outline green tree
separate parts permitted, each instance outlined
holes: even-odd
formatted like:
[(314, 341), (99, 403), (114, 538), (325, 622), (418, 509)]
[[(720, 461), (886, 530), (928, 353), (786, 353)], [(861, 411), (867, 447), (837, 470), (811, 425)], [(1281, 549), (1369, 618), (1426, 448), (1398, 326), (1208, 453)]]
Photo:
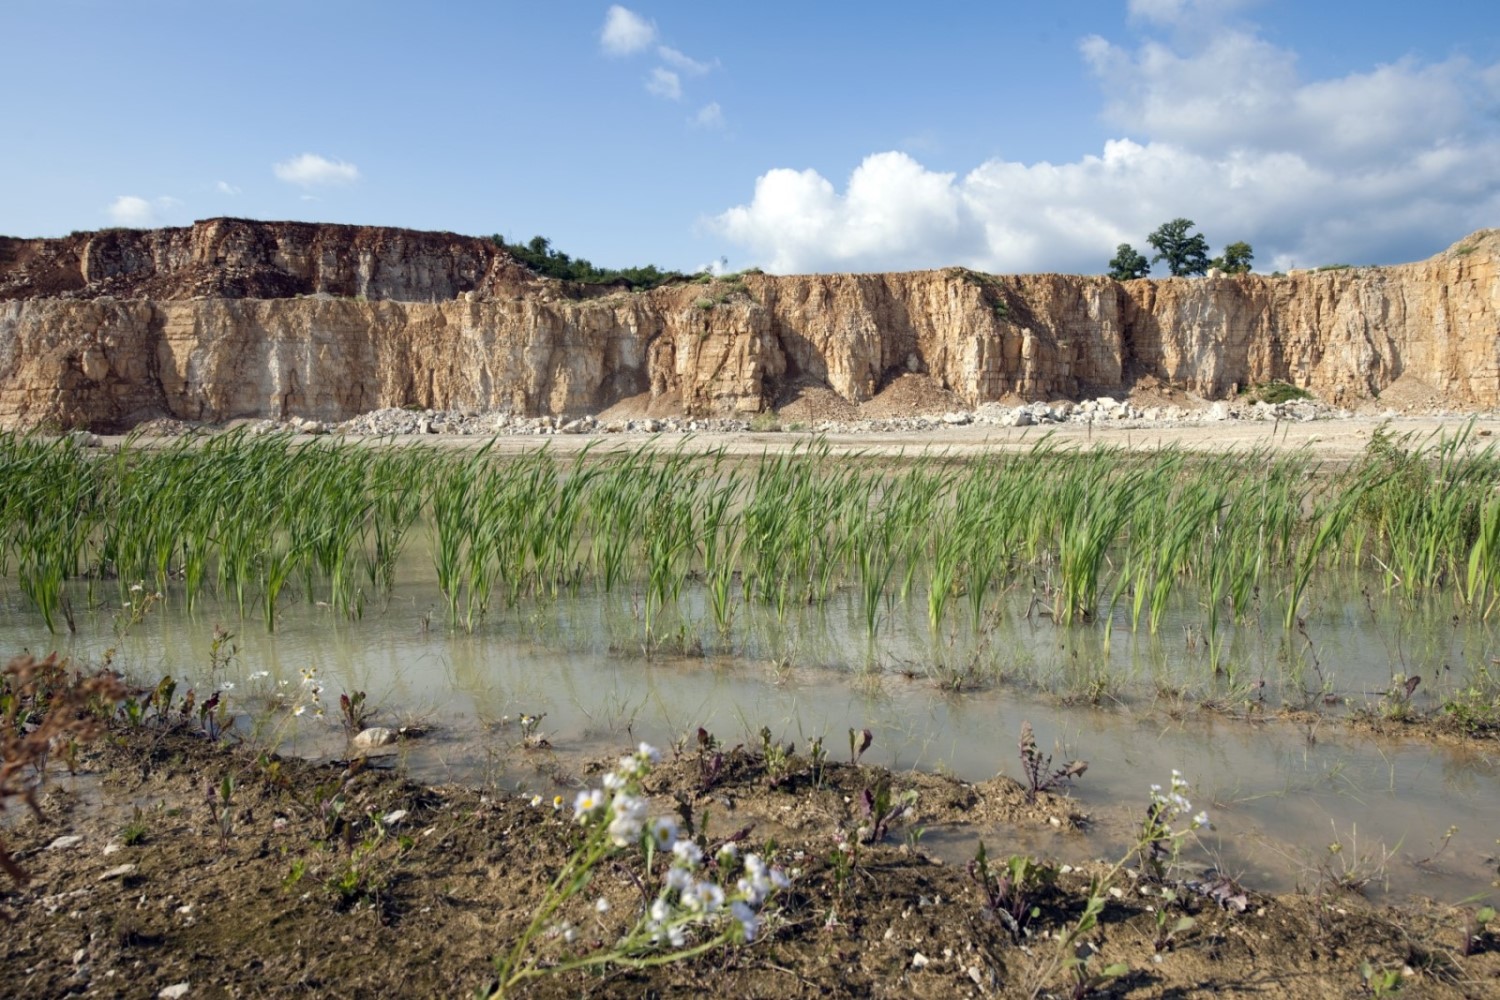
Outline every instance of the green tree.
[(1210, 262), (1210, 267), (1218, 269), (1228, 274), (1242, 274), (1251, 272), (1251, 262), (1253, 258), (1253, 250), (1247, 242), (1240, 241), (1228, 245), (1224, 250), (1222, 255)]
[(1151, 264), (1165, 259), (1173, 276), (1204, 275), (1209, 267), (1208, 244), (1201, 234), (1188, 232), (1194, 227), (1194, 221), (1184, 218), (1177, 218), (1161, 226), (1147, 238), (1147, 242), (1159, 252), (1151, 258)]
[(1127, 242), (1118, 245), (1116, 255), (1109, 262), (1109, 277), (1121, 281), (1146, 277), (1150, 270), (1150, 262)]
[(535, 273), (561, 280), (593, 284), (616, 284), (631, 288), (647, 289), (671, 282), (686, 281), (686, 276), (676, 271), (664, 271), (652, 265), (622, 269), (598, 268), (585, 258), (575, 258), (554, 248), (548, 238), (539, 235), (524, 243), (511, 244), (499, 233), (492, 237), (493, 242)]

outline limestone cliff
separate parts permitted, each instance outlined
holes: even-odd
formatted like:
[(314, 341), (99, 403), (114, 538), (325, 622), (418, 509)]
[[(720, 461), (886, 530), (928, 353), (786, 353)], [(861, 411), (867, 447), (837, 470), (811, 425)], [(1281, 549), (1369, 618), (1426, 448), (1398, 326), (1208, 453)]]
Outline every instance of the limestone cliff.
[(647, 392), (697, 415), (757, 412), (790, 380), (821, 382), (849, 400), (865, 400), (901, 372), (925, 372), (973, 406), (1012, 394), (1029, 399), (1123, 392), (1144, 375), (1211, 398), (1269, 379), (1284, 379), (1338, 404), (1370, 397), (1402, 375), (1415, 374), (1460, 407), (1500, 406), (1500, 230), (1482, 231), (1424, 263), (1258, 277), (1116, 281), (1100, 277), (1049, 275), (989, 276), (958, 269), (904, 274), (769, 276), (673, 285), (642, 293), (568, 285), (535, 277), (486, 239), (396, 230), (218, 219), (183, 229), (78, 234), (61, 240), (0, 240), (0, 423), (119, 429), (158, 415), (212, 421), (261, 416), (337, 420), (384, 406), (499, 409), (526, 414), (580, 415)]

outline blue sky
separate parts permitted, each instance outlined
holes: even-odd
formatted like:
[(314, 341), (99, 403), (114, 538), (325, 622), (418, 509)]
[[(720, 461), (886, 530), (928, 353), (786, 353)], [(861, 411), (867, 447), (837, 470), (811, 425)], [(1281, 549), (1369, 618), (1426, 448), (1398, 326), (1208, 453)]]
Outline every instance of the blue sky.
[(1493, 1), (1151, 0), (897, 4), (865, 2), (404, 3), (291, 0), (7, 0), (0, 12), (0, 46), (11, 82), (0, 171), (0, 233), (39, 237), (113, 225), (180, 225), (218, 215), (400, 226), (525, 239), (543, 233), (559, 248), (609, 267), (648, 263), (690, 270), (718, 260), (780, 272), (914, 269), (959, 264), (996, 272), (1101, 271), (1119, 241), (1136, 244), (1166, 219), (1189, 216), (1214, 246), (1248, 239), (1260, 268), (1419, 260), (1478, 228), (1500, 225), (1500, 18)]

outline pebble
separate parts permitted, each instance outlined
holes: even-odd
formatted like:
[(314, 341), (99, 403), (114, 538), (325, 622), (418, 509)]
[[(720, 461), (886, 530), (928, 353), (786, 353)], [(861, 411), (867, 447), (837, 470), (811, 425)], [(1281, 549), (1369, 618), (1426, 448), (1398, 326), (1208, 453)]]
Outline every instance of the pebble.
[(126, 877), (135, 873), (138, 866), (134, 864), (124, 864), (108, 870), (100, 874), (99, 881), (105, 881), (113, 879)]
[(397, 735), (393, 730), (383, 727), (372, 727), (362, 731), (353, 738), (352, 746), (357, 749), (372, 749), (392, 744), (397, 741)]
[(920, 952), (916, 952), (913, 956), (911, 963), (912, 968), (917, 969), (925, 968), (929, 964), (930, 960)]
[(157, 995), (160, 1000), (180, 1000), (188, 994), (190, 989), (190, 983), (186, 981), (162, 988)]
[(84, 837), (77, 835), (64, 835), (56, 838), (47, 847), (48, 850), (62, 850), (74, 847), (83, 841)]
[[(1275, 404), (1219, 401), (1197, 407), (1155, 406), (1142, 409), (1129, 402), (1106, 396), (1075, 402), (1068, 400), (1026, 403), (1016, 406), (985, 402), (972, 410), (921, 416), (845, 421), (828, 420), (809, 423), (805, 429), (814, 433), (852, 434), (917, 433), (955, 427), (1026, 427), (1064, 424), (1103, 425), (1126, 430), (1176, 426), (1203, 426), (1230, 420), (1267, 422), (1339, 419), (1351, 417), (1352, 412), (1308, 399)], [(245, 425), (250, 433), (342, 434), (377, 437), (430, 435), (490, 437), (495, 436), (714, 434), (744, 433), (752, 430), (750, 420), (731, 418), (696, 418), (680, 417), (600, 420), (596, 415), (527, 417), (496, 411), (383, 408), (338, 423), (301, 417), (250, 421)]]

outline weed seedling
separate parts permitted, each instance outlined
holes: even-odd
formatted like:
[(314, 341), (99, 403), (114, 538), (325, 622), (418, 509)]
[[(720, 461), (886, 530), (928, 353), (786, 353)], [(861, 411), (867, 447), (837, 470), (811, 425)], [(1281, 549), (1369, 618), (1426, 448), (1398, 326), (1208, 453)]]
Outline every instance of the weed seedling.
[(234, 815), (233, 798), (235, 783), (232, 775), (226, 773), (218, 785), (210, 781), (206, 786), (206, 802), (218, 837), (221, 852), (227, 852), (234, 825)]
[(868, 750), (873, 741), (873, 736), (870, 730), (866, 729), (859, 731), (849, 728), (850, 765), (857, 765), (864, 752)]
[(1381, 699), (1379, 705), (1379, 714), (1386, 720), (1400, 722), (1411, 720), (1416, 713), (1413, 703), (1413, 696), (1421, 681), (1420, 675), (1405, 676), (1398, 673), (1392, 680), (1392, 685)]
[(1495, 921), (1496, 909), (1492, 906), (1485, 906), (1474, 910), (1466, 910), (1463, 932), (1463, 938), (1460, 949), (1461, 953), (1465, 956), (1476, 954), (1483, 948), (1484, 940), (1488, 932), (1489, 925)]
[(1402, 977), (1399, 969), (1379, 969), (1366, 961), (1361, 963), (1360, 972), (1363, 989), (1369, 995), (1378, 997), (1392, 994), (1399, 991), (1402, 985)]
[(1386, 883), (1388, 866), (1396, 851), (1381, 846), (1371, 850), (1360, 850), (1356, 828), (1351, 827), (1347, 847), (1335, 830), (1336, 839), (1328, 845), (1325, 856), (1317, 868), (1321, 884), (1330, 889), (1363, 895), (1370, 883)]
[(1163, 890), (1161, 903), (1157, 906), (1155, 914), (1155, 934), (1153, 940), (1154, 952), (1161, 953), (1170, 949), (1177, 937), (1194, 927), (1197, 921), (1191, 916), (1183, 915), (1172, 922), (1170, 908), (1178, 902), (1175, 890), (1168, 888)]
[(762, 727), (759, 733), (762, 745), (762, 758), (769, 787), (774, 790), (790, 777), (794, 761), (794, 749), (790, 746), (783, 746), (779, 741), (773, 740), (769, 727)]
[(833, 876), (836, 896), (840, 902), (844, 901), (859, 862), (860, 844), (858, 837), (848, 837), (843, 831), (839, 831), (833, 851), (829, 854), (829, 861)]
[(893, 797), (889, 777), (882, 777), (873, 789), (867, 786), (861, 793), (860, 801), (862, 810), (867, 822), (860, 829), (862, 841), (867, 844), (877, 843), (884, 839), (892, 826), (913, 811), (919, 794), (914, 790), (909, 790), (898, 797)]
[(227, 671), (239, 653), (234, 634), (217, 623), (213, 630), (210, 643), (210, 660), (209, 675), (210, 679), (217, 678), (221, 672)]
[(139, 806), (135, 806), (133, 812), (132, 819), (126, 823), (121, 832), (122, 840), (125, 846), (137, 846), (145, 841), (149, 829), (144, 813)]
[(1028, 802), (1034, 802), (1039, 793), (1053, 791), (1085, 773), (1088, 766), (1088, 761), (1070, 761), (1060, 768), (1052, 769), (1052, 755), (1045, 755), (1038, 749), (1031, 724), (1023, 721), (1019, 744), (1020, 754), (1026, 785)]
[(542, 721), (546, 716), (546, 712), (534, 715), (523, 713), (518, 718), (522, 737), (520, 745), (522, 749), (532, 750), (541, 749), (550, 749), (550, 741), (538, 730)]
[(342, 725), (347, 736), (352, 738), (367, 728), (369, 722), (380, 713), (375, 709), (366, 707), (366, 692), (358, 691), (353, 694), (341, 693), (339, 701)]
[(699, 790), (706, 793), (712, 790), (722, 776), (724, 767), (724, 756), (718, 740), (701, 725), (697, 732), (699, 781)]
[[(1065, 965), (1072, 980), (1071, 1000), (1082, 1000), (1109, 982), (1130, 972), (1126, 963), (1114, 963), (1099, 969), (1095, 969), (1093, 960), (1099, 950), (1090, 940), (1079, 941)], [(1089, 927), (1096, 925), (1099, 912), (1094, 912)], [(1096, 898), (1091, 897), (1088, 906), (1092, 908)], [(1102, 900), (1100, 900), (1099, 911), (1102, 911)], [(1085, 917), (1091, 916), (1086, 908)]]
[(809, 746), (809, 755), (811, 759), (813, 783), (815, 788), (821, 790), (825, 781), (828, 754), (824, 746), (823, 736), (819, 736), (811, 740)]
[(230, 724), (228, 705), (224, 703), (220, 692), (216, 691), (198, 707), (198, 722), (200, 730), (212, 740), (216, 741), (222, 737)]
[(985, 845), (981, 840), (974, 860), (968, 864), (968, 874), (978, 882), (985, 897), (987, 907), (1007, 928), (1018, 944), (1026, 934), (1029, 924), (1039, 916), (1041, 896), (1055, 883), (1058, 872), (1054, 866), (1037, 862), (1023, 855), (1013, 855), (998, 869), (991, 866)]

